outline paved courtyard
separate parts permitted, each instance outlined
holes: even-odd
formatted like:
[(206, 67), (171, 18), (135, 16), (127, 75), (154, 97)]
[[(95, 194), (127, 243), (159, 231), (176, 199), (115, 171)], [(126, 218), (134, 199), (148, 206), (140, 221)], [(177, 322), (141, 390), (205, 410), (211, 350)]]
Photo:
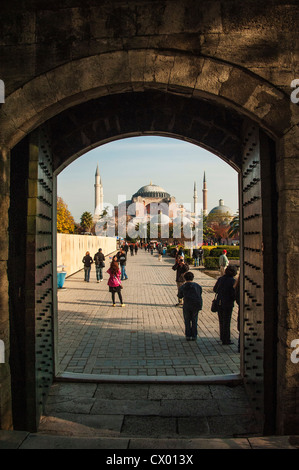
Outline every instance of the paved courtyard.
[(110, 261), (107, 256), (104, 281), (100, 283), (96, 283), (95, 268), (92, 268), (89, 284), (83, 281), (83, 270), (66, 279), (63, 289), (58, 291), (59, 319), (58, 347), (59, 353), (59, 374), (63, 376), (73, 374), (97, 375), (122, 378), (127, 377), (165, 377), (186, 378), (233, 374), (239, 374), (240, 360), (237, 350), (238, 333), (236, 324), (237, 308), (234, 309), (231, 327), (232, 345), (223, 346), (219, 339), (218, 316), (210, 311), (215, 280), (202, 272), (200, 268), (191, 268), (196, 280), (203, 288), (203, 309), (200, 313), (198, 322), (199, 336), (196, 342), (187, 342), (184, 335), (184, 326), (182, 309), (174, 306), (177, 301), (176, 292), (175, 273), (171, 268), (174, 262), (172, 258), (164, 255), (162, 263), (158, 261), (157, 255), (139, 250), (137, 255), (132, 256), (128, 253), (127, 272), (129, 279), (123, 282), (123, 296), (126, 307), (121, 307), (117, 300), (116, 308), (112, 306), (111, 297), (107, 287), (108, 274), (106, 274)]

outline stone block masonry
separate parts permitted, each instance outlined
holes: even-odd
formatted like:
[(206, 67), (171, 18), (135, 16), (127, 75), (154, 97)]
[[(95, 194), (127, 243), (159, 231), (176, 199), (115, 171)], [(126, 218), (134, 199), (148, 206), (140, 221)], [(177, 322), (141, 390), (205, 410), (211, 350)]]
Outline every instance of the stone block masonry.
[(82, 260), (88, 250), (92, 258), (99, 248), (102, 248), (104, 256), (106, 256), (116, 251), (116, 239), (109, 237), (100, 237), (84, 235), (79, 235), (65, 234), (57, 233), (57, 266), (64, 265), (67, 273), (67, 277), (77, 272), (83, 268)]

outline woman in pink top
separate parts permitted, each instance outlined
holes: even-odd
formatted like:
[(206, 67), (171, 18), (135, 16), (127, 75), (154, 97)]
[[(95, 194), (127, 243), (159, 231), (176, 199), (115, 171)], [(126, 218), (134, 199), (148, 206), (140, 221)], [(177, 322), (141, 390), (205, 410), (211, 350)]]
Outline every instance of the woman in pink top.
[(111, 292), (112, 296), (113, 307), (115, 307), (115, 293), (117, 292), (122, 307), (126, 306), (123, 302), (121, 291), (121, 279), (120, 281), (121, 272), (117, 260), (117, 256), (114, 256), (111, 263), (110, 267), (107, 272), (109, 275), (108, 283), (107, 283), (109, 287), (109, 292)]

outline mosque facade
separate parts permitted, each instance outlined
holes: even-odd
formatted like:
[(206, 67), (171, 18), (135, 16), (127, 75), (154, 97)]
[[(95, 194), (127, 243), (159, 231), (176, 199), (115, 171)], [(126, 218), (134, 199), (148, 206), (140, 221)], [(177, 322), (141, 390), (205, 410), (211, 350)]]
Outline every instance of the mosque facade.
[[(173, 219), (178, 216), (183, 217), (188, 216), (193, 222), (197, 211), (196, 207), (198, 202), (197, 187), (195, 181), (193, 191), (193, 210), (189, 211), (182, 205), (177, 204), (175, 196), (171, 195), (161, 186), (154, 184), (150, 180), (150, 183), (141, 187), (132, 195), (131, 199), (123, 202), (118, 206), (114, 210), (116, 217), (120, 211), (124, 214), (124, 209), (131, 219), (138, 217), (146, 217), (150, 221), (150, 216), (156, 215), (155, 209), (161, 213)], [(223, 224), (229, 224), (234, 215), (230, 208), (224, 204), (223, 198), (219, 200), (219, 206), (214, 207), (209, 213), (207, 208), (208, 194), (206, 175), (204, 171), (202, 191), (202, 215), (208, 216), (208, 222), (219, 221), (220, 219)], [(97, 165), (95, 176), (95, 205), (94, 220), (97, 221), (104, 208), (103, 184), (99, 170), (99, 166)]]

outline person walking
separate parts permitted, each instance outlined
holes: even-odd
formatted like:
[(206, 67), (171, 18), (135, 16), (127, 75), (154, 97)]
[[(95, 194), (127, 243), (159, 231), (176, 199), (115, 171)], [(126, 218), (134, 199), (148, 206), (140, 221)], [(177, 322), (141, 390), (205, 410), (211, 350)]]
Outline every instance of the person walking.
[(89, 251), (88, 250), (82, 260), (82, 261), (84, 265), (84, 280), (85, 282), (89, 282), (90, 277), (91, 265), (93, 262), (93, 260), (91, 256)]
[(162, 262), (163, 252), (163, 247), (161, 243), (158, 247), (158, 259), (161, 263)]
[(135, 255), (137, 255), (138, 251), (138, 245), (136, 241), (135, 246)]
[[(184, 275), (188, 270), (189, 272), (189, 266), (188, 264), (184, 262), (184, 258), (181, 256), (182, 257), (178, 257), (176, 262), (172, 268), (172, 269), (176, 271), (176, 282), (178, 291), (181, 286), (185, 283)], [(178, 302), (175, 306), (183, 306), (183, 299), (179, 297)]]
[(117, 293), (122, 307), (126, 306), (124, 305), (122, 295), (121, 291), (122, 287), (120, 278), (121, 274), (121, 269), (120, 271), (119, 265), (117, 261), (117, 256), (115, 255), (112, 260), (110, 267), (107, 271), (108, 275), (109, 273), (109, 278), (107, 283), (109, 287), (109, 292), (111, 292), (112, 296), (112, 304), (114, 308), (116, 306), (115, 301), (115, 293)]
[(225, 270), (228, 265), (229, 265), (229, 261), (226, 255), (227, 255), (227, 250), (224, 249), (221, 256), (219, 258), (220, 276), (223, 276), (225, 274)]
[(97, 253), (94, 255), (94, 259), (96, 271), (96, 275), (97, 283), (102, 282), (103, 280), (103, 269), (105, 266), (105, 257), (103, 253), (101, 248), (99, 248)]
[(198, 251), (199, 253), (199, 266), (202, 266), (203, 264), (203, 252), (204, 254), (203, 249), (201, 246)]
[(117, 261), (119, 262), (121, 271), (121, 280), (125, 280), (129, 278), (128, 277), (126, 272), (126, 268), (127, 256), (126, 252), (121, 248), (120, 252), (117, 255)]
[(130, 244), (130, 251), (132, 257), (134, 254), (134, 245), (132, 244)]
[(193, 251), (192, 255), (194, 260), (194, 267), (200, 266), (199, 265), (199, 252), (198, 248), (194, 248)]
[(232, 344), (230, 337), (230, 328), (232, 313), (234, 305), (235, 297), (235, 288), (234, 290), (235, 281), (234, 277), (236, 276), (237, 272), (236, 266), (230, 265), (225, 269), (225, 274), (218, 279), (213, 289), (214, 292), (217, 293), (218, 310), (218, 314), (220, 334), (220, 339), (223, 345), (227, 345)]
[(194, 274), (190, 271), (187, 271), (184, 275), (185, 283), (181, 285), (178, 291), (178, 299), (184, 299), (183, 308), (183, 312), (185, 328), (185, 336), (187, 341), (196, 341), (197, 337), (197, 330), (198, 314), (202, 307), (203, 304), (202, 299), (202, 287), (197, 283), (193, 282), (194, 278)]

